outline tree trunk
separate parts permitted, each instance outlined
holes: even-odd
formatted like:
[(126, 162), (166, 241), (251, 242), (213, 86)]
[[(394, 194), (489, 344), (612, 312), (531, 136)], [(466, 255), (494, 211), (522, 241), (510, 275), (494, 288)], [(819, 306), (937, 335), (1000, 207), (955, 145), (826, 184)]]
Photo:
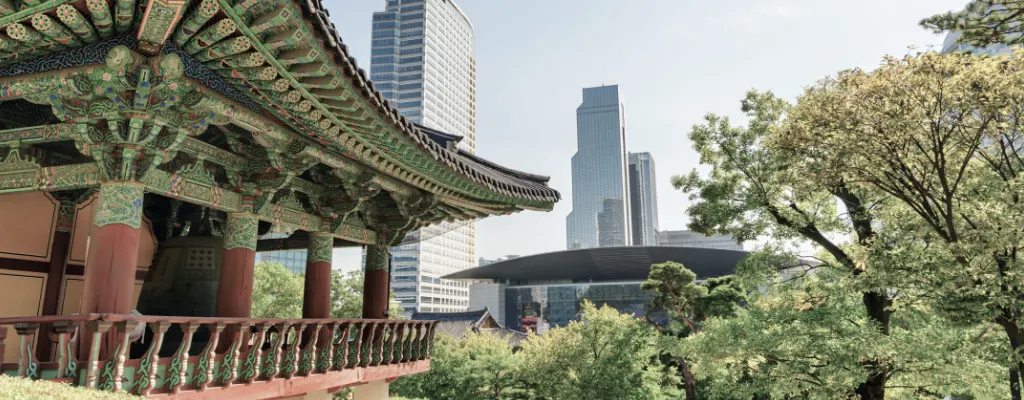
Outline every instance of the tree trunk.
[[(888, 365), (882, 365), (876, 360), (870, 360), (862, 363), (864, 368), (869, 374), (868, 379), (860, 384), (856, 390), (858, 397), (862, 400), (880, 400), (885, 399), (885, 388), (888, 377)], [(886, 294), (874, 291), (862, 293), (862, 300), (869, 318), (873, 322), (877, 324), (880, 332), (885, 335), (889, 335), (891, 311), (887, 309), (891, 302)]]
[(1009, 371), (1011, 399), (1012, 400), (1021, 400), (1020, 383), (1020, 374), (1018, 368), (1010, 366)]
[(697, 400), (696, 385), (696, 380), (686, 360), (681, 358), (679, 359), (680, 369), (683, 379), (686, 400)]
[[(1016, 320), (1011, 316), (1015, 313), (1011, 310), (1004, 308), (1001, 315), (995, 321), (998, 325), (1002, 326), (1009, 340), (1012, 350), (1020, 356), (1020, 352), (1024, 349), (1024, 329), (1017, 325)], [(1012, 400), (1022, 400), (1021, 389), (1021, 378), (1024, 377), (1024, 363), (1019, 362), (1009, 368), (1010, 378), (1010, 391)]]

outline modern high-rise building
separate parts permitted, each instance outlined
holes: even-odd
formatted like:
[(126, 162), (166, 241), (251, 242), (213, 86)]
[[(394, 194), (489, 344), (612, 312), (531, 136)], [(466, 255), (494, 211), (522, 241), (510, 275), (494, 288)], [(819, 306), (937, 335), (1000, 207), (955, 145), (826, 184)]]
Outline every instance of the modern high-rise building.
[(583, 102), (577, 109), (577, 139), (578, 151), (572, 158), (572, 210), (567, 217), (567, 247), (571, 249), (599, 247), (598, 216), (605, 208), (606, 200), (621, 202), (622, 215), (621, 234), (624, 240), (623, 245), (631, 245), (632, 239), (630, 198), (628, 187), (624, 108), (621, 102), (617, 85), (583, 88)]
[(598, 242), (598, 247), (617, 247), (626, 246), (628, 242), (628, 237), (630, 233), (625, 227), (626, 220), (624, 206), (623, 202), (618, 199), (610, 198), (606, 198), (603, 203), (603, 207), (597, 216)]
[(707, 236), (697, 232), (682, 230), (677, 231), (662, 231), (658, 232), (658, 246), (675, 247), (687, 247), (730, 250), (736, 250), (740, 251), (744, 250), (742, 244), (737, 242), (735, 238), (729, 235)]
[(633, 238), (633, 245), (644, 246), (657, 246), (658, 219), (658, 212), (655, 179), (655, 162), (650, 153), (646, 152), (629, 153), (629, 184), (631, 204), (631, 219)]
[[(476, 152), (474, 29), (470, 21), (453, 0), (386, 0), (386, 10), (373, 14), (371, 58), (371, 80), (384, 97), (405, 116), (416, 123), (462, 137), (456, 146), (470, 153)], [(445, 223), (425, 228), (414, 235), (428, 239), (392, 248), (392, 286), (397, 299), (406, 311), (433, 312), (465, 311), (468, 305), (468, 285), (462, 282), (440, 279), (442, 276), (476, 266), (475, 223), (456, 225)]]

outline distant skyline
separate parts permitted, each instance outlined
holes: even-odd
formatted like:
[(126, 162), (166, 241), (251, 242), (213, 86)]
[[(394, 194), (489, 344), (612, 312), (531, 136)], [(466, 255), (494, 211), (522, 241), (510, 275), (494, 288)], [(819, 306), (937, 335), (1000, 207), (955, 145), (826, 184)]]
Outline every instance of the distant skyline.
[[(551, 176), (550, 184), (564, 195), (551, 213), (528, 212), (482, 219), (477, 225), (477, 257), (495, 258), (508, 254), (528, 255), (565, 249), (565, 219), (571, 208), (570, 159), (575, 150), (575, 111), (581, 88), (618, 83), (622, 97), (628, 101), (628, 151), (649, 151), (658, 161), (657, 179), (660, 229), (686, 230), (688, 199), (670, 185), (671, 176), (687, 173), (699, 164), (687, 136), (690, 128), (710, 112), (740, 118), (739, 101), (748, 89), (770, 90), (786, 99), (794, 99), (805, 87), (840, 70), (856, 67), (872, 70), (886, 54), (904, 55), (910, 46), (938, 50), (944, 38), (918, 26), (920, 19), (940, 12), (963, 9), (966, 0), (867, 0), (854, 4), (813, 0), (729, 0), (705, 2), (667, 0), (636, 2), (593, 0), (580, 7), (579, 2), (458, 0), (459, 7), (472, 19), (476, 36), (477, 114), (477, 155), (516, 169)], [(364, 70), (370, 66), (371, 14), (381, 8), (381, 1), (324, 1), (350, 53)], [(335, 267), (347, 269), (359, 268), (359, 250), (337, 250)]]

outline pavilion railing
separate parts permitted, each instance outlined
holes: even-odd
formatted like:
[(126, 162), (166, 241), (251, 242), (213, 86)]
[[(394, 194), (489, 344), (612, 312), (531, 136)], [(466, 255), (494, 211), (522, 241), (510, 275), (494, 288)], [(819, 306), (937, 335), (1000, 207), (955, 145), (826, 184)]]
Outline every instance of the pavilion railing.
[[(17, 346), (19, 358), (17, 363), (0, 363), (0, 373), (34, 379), (55, 380), (107, 391), (122, 391), (142, 395), (192, 391), (279, 379), (295, 379), (353, 369), (364, 369), (421, 362), (429, 359), (436, 321), (373, 320), (361, 319), (260, 319), (148, 316), (113, 314), (91, 314), (87, 315), (0, 318), (0, 357), (7, 346)], [(50, 360), (37, 360), (35, 350), (36, 345), (51, 345), (51, 341), (57, 348)], [(8, 337), (7, 327), (12, 327), (18, 338)]]

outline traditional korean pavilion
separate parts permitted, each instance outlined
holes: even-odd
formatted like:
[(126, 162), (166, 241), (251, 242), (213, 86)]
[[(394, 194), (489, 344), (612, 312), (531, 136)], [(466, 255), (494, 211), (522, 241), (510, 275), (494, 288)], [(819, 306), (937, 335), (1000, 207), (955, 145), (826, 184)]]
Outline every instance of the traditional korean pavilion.
[[(319, 0), (0, 0), (0, 349), (2, 374), (66, 382), (101, 390), (180, 398), (320, 398), (346, 387), (355, 387), (357, 399), (386, 399), (388, 380), (429, 369), (430, 345), (436, 322), (387, 319), (390, 248), (420, 226), (530, 210), (549, 211), (560, 196), (543, 177), (504, 168), (451, 146), (458, 137), (413, 125), (387, 103), (351, 57)], [(251, 314), (254, 261), (256, 250), (308, 249), (303, 319), (254, 319)], [(367, 253), (363, 319), (330, 319), (330, 276), (332, 248), (363, 245)], [(288, 238), (259, 239), (271, 231), (289, 233)]]

